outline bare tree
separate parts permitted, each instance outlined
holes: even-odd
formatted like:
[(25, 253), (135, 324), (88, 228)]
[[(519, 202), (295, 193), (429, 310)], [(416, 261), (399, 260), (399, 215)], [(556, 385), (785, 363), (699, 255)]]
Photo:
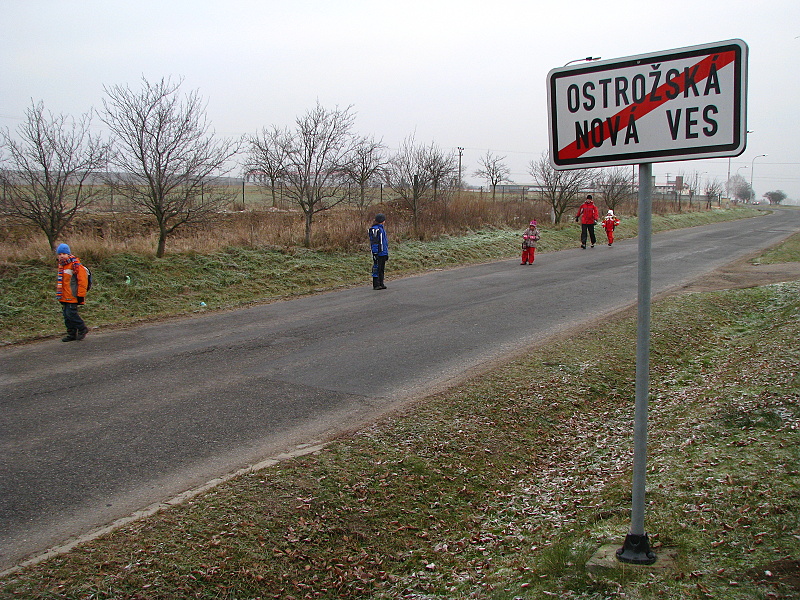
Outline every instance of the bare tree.
[(346, 169), (346, 175), (349, 181), (358, 188), (358, 196), (354, 203), (363, 214), (369, 203), (367, 196), (367, 191), (369, 187), (380, 183), (384, 170), (388, 163), (385, 153), (386, 147), (382, 142), (370, 137), (362, 137), (356, 141), (353, 150), (352, 158)]
[(0, 146), (4, 155), (0, 176), (3, 192), (0, 202), (0, 213), (16, 220), (33, 223), (44, 233), (52, 251), (58, 238), (70, 224), (79, 210), (90, 204), (103, 190), (95, 177), (106, 168), (109, 155), (109, 144), (90, 132), (91, 114), (82, 115), (77, 122), (68, 116), (45, 113), (43, 102), (38, 102), (26, 110), (25, 121), (18, 127), (16, 139), (8, 129), (0, 130)]
[(719, 204), (722, 193), (725, 190), (723, 184), (716, 179), (711, 180), (707, 180), (705, 188), (706, 202), (706, 208), (710, 210), (713, 200), (716, 198)]
[(271, 195), (273, 208), (277, 206), (277, 195), (276, 191), (277, 185), (285, 179), (290, 135), (289, 131), (273, 125), (271, 129), (264, 128), (261, 133), (247, 138), (247, 142), (249, 146), (249, 153), (246, 162), (246, 176), (252, 176), (257, 183), (263, 186), (268, 185)]
[(458, 161), (456, 153), (452, 150), (449, 154), (432, 142), (425, 150), (425, 156), (424, 161), (425, 169), (429, 176), (432, 189), (432, 194), (431, 201), (436, 202), (445, 198), (454, 190), (458, 188)]
[(697, 171), (693, 171), (687, 174), (682, 173), (684, 186), (688, 193), (689, 207), (692, 206), (694, 196), (698, 193), (702, 186), (702, 176)]
[(593, 182), (593, 186), (601, 195), (604, 203), (607, 208), (616, 212), (621, 204), (633, 196), (633, 188), (631, 174), (627, 167), (613, 167), (611, 168), (604, 168), (597, 171)]
[(494, 202), (496, 195), (496, 186), (502, 183), (511, 183), (510, 174), (510, 169), (502, 162), (507, 158), (504, 156), (494, 156), (491, 151), (487, 150), (486, 155), (479, 159), (480, 168), (474, 172), (474, 176), (479, 177), (486, 180), (491, 187), (492, 193), (492, 199)]
[(424, 146), (417, 146), (413, 134), (403, 141), (400, 148), (391, 158), (385, 173), (387, 184), (395, 193), (399, 195), (400, 199), (412, 213), (412, 223), (415, 231), (418, 231), (418, 220), (419, 214), (424, 205), (430, 201), (429, 191), (432, 187), (432, 175), (429, 168), (428, 151)]
[(153, 84), (143, 78), (142, 90), (133, 90), (127, 86), (106, 87), (102, 120), (110, 128), (119, 148), (111, 163), (121, 172), (113, 181), (116, 190), (143, 211), (152, 215), (157, 222), (159, 233), (156, 257), (164, 257), (167, 237), (180, 227), (209, 220), (223, 205), (233, 200), (236, 193), (222, 183), (222, 177), (233, 168), (231, 160), (239, 149), (239, 142), (215, 139), (205, 116), (205, 105), (196, 90), (183, 97), (179, 93), (182, 80), (173, 82), (167, 78)]
[(728, 182), (728, 189), (731, 196), (735, 201), (745, 202), (751, 198), (753, 193), (750, 185), (744, 177), (738, 174), (736, 174), (730, 178)]
[(310, 248), (313, 219), (317, 213), (328, 210), (346, 199), (343, 189), (346, 183), (345, 173), (350, 166), (355, 141), (351, 131), (355, 118), (351, 108), (327, 110), (318, 103), (315, 108), (310, 110), (304, 116), (296, 118), (296, 130), (285, 138), (287, 195), (303, 211), (305, 224), (304, 245)]
[(550, 204), (552, 210), (554, 223), (560, 223), (565, 212), (578, 205), (579, 193), (591, 185), (591, 176), (588, 171), (582, 169), (557, 171), (551, 166), (549, 152), (545, 151), (538, 160), (530, 162), (529, 172), (540, 188), (542, 197)]

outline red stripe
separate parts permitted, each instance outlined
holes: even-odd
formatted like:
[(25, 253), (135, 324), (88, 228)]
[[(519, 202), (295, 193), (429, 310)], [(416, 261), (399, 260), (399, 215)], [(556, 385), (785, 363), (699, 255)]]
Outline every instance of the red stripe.
[[(651, 93), (642, 103), (629, 105), (610, 118), (614, 123), (619, 116), (620, 130), (627, 126), (630, 116), (634, 115), (636, 119), (640, 119), (663, 104), (670, 100), (666, 95), (668, 88), (671, 93), (675, 93), (671, 83), (679, 87), (677, 94), (683, 93), (686, 88), (685, 72), (656, 89), (656, 94), (662, 97), (657, 100), (650, 100)], [(697, 83), (701, 82), (707, 78), (710, 72), (712, 64), (719, 70), (735, 61), (736, 51), (728, 51), (709, 55), (695, 65), (689, 68), (690, 73), (696, 70), (696, 74), (693, 79)], [(594, 147), (578, 148), (577, 140), (558, 151), (558, 160), (576, 159)], [(610, 138), (611, 132), (608, 126), (608, 121), (604, 121), (602, 131), (602, 142)]]

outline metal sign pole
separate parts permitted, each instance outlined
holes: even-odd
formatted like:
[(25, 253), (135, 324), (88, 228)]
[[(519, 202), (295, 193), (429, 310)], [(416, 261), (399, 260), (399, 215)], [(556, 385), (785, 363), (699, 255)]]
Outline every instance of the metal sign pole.
[(639, 164), (638, 221), (638, 306), (634, 430), (634, 445), (631, 526), (623, 546), (616, 553), (618, 560), (628, 563), (639, 564), (653, 564), (656, 560), (656, 555), (650, 549), (648, 537), (644, 527), (648, 409), (649, 387), (650, 326), (651, 308), (651, 258), (652, 236), (652, 163)]

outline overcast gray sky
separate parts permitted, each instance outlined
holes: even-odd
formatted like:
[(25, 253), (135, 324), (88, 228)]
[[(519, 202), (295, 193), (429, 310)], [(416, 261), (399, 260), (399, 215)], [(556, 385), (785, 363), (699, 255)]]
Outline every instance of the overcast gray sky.
[[(471, 174), (487, 150), (505, 158), (514, 182), (531, 183), (527, 165), (548, 148), (546, 78), (549, 70), (588, 55), (611, 59), (739, 38), (749, 45), (748, 144), (744, 154), (731, 160), (731, 171), (752, 179), (757, 196), (778, 188), (800, 200), (800, 118), (800, 71), (794, 63), (800, 51), (800, 3), (796, 0), (576, 0), (539, 2), (528, 0), (146, 0), (3, 0), (3, 34), (0, 38), (0, 127), (17, 128), (31, 101), (43, 101), (48, 111), (77, 115), (102, 105), (103, 85), (127, 84), (136, 87), (142, 78), (184, 77), (183, 91), (198, 90), (208, 103), (208, 118), (220, 136), (251, 134), (269, 125), (290, 125), (318, 101), (327, 108), (354, 106), (357, 133), (376, 136), (393, 149), (412, 133), (419, 144), (434, 142), (444, 149), (463, 147), (466, 180), (481, 185)], [(728, 171), (728, 158), (653, 165), (658, 184), (680, 173), (698, 172), (725, 182)]]

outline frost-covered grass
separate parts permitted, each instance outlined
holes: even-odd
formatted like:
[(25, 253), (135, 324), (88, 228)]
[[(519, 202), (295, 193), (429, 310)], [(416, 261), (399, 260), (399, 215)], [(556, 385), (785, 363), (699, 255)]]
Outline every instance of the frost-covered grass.
[(626, 567), (595, 575), (587, 572), (584, 563), (602, 543), (622, 543), (629, 526), (633, 400), (635, 317), (624, 314), (608, 326), (542, 345), (528, 355), (327, 445), (322, 451), (237, 478), (200, 497), (133, 524), (1, 581), (0, 598), (109, 598), (122, 599), (243, 598), (584, 599), (629, 598), (704, 599), (792, 598), (800, 596), (800, 439), (800, 282), (758, 288), (671, 297), (653, 308), (650, 425), (646, 526), (656, 553), (677, 552), (675, 569), (648, 571)]

